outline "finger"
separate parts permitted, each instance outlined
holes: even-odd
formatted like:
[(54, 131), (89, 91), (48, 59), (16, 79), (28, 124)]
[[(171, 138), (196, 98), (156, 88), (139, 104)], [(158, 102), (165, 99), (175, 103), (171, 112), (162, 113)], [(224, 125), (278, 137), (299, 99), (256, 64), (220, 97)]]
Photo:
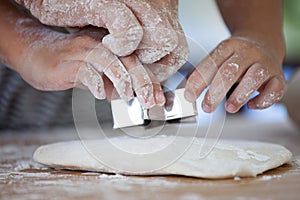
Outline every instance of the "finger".
[(264, 82), (268, 80), (270, 76), (269, 75), (267, 71), (259, 64), (254, 64), (254, 65), (250, 67), (242, 79), (238, 86), (231, 95), (227, 101), (225, 106), (227, 111), (231, 113), (235, 113), (236, 112), (244, 105), (254, 92), (260, 88), (263, 84)]
[(129, 73), (131, 77), (133, 87), (139, 101), (144, 108), (150, 108), (154, 106), (155, 105), (155, 101), (153, 87), (151, 80), (146, 71), (136, 56), (132, 55), (133, 56), (129, 56), (121, 58), (120, 58), (122, 63), (123, 63)]
[(79, 68), (78, 75), (78, 80), (91, 91), (95, 98), (100, 99), (105, 99), (106, 95), (105, 96), (104, 84), (101, 76), (93, 67), (88, 64), (85, 65), (87, 66), (83, 66)]
[(173, 91), (167, 91), (169, 92), (165, 92), (166, 101), (165, 105), (165, 109), (168, 111), (171, 111), (172, 109), (173, 108), (175, 95)]
[(207, 112), (213, 112), (225, 97), (228, 92), (230, 89), (238, 80), (245, 72), (247, 68), (253, 64), (253, 63), (252, 59), (248, 58), (249, 57), (245, 58), (241, 55), (239, 54), (234, 54), (234, 55), (224, 62), (220, 68), (217, 74), (214, 78), (209, 89), (204, 98), (202, 105), (204, 111)]
[(176, 32), (178, 39), (178, 44), (176, 48), (169, 54), (164, 57), (160, 60), (152, 64), (149, 64), (148, 66), (160, 82), (162, 82), (166, 80), (179, 70), (187, 61), (189, 57), (189, 49), (187, 41), (185, 35), (181, 26), (178, 20), (178, 12), (177, 14), (178, 8), (178, 2), (176, 1), (167, 1), (165, 2), (157, 2), (163, 5), (161, 6), (164, 7), (169, 7), (173, 8), (168, 12), (167, 11), (163, 12), (164, 16), (168, 19), (171, 25), (174, 29)]
[(160, 83), (157, 79), (155, 75), (153, 74), (149, 68), (145, 67), (146, 70), (149, 76), (152, 81), (154, 89), (155, 97), (156, 104), (159, 106), (163, 106), (165, 104), (166, 100), (164, 93), (164, 92)]
[(283, 97), (285, 89), (285, 81), (283, 77), (277, 76), (268, 81), (264, 87), (263, 91), (257, 96), (251, 100), (249, 101), (248, 106), (249, 109), (263, 109), (267, 108), (276, 103), (279, 102), (282, 97)]
[(126, 5), (117, 1), (95, 0), (84, 2), (80, 0), (69, 0), (45, 1), (39, 0), (35, 1), (29, 0), (25, 0), (19, 3), (22, 3), (36, 17), (43, 23), (49, 25), (65, 27), (82, 27), (87, 25), (91, 25), (108, 29), (110, 34), (103, 38), (103, 44), (115, 54), (121, 56), (129, 55), (137, 48), (143, 36), (143, 29), (134, 15)]
[[(132, 80), (132, 84), (138, 99), (143, 107), (147, 109), (154, 107), (156, 104), (156, 97), (160, 95), (161, 96), (163, 96), (162, 90), (157, 90), (157, 84), (154, 83), (151, 78), (147, 71), (143, 66), (135, 55), (134, 55), (129, 56), (120, 58), (130, 75)], [(161, 93), (162, 94), (157, 94), (157, 93)]]
[(144, 31), (143, 39), (137, 49), (136, 54), (142, 63), (148, 64), (153, 63), (159, 60), (174, 50), (178, 44), (178, 40), (176, 32), (172, 27), (169, 22), (167, 18), (162, 14), (160, 10), (155, 8), (152, 4), (146, 1), (122, 0), (132, 11), (138, 19), (142, 26)]
[(66, 90), (75, 87), (89, 89), (96, 99), (105, 99), (105, 93), (102, 79), (100, 74), (87, 63), (82, 61), (65, 61), (60, 64), (56, 67), (51, 69), (47, 75), (46, 80), (44, 76), (42, 80), (38, 80), (39, 85), (44, 90), (50, 91), (57, 90)]
[(112, 81), (111, 83), (110, 79), (106, 78), (108, 77), (104, 75), (102, 77), (104, 84), (105, 91), (106, 95), (106, 99), (109, 101), (115, 100), (116, 99), (120, 99), (120, 97), (114, 87)]
[(175, 50), (160, 60), (152, 64), (147, 65), (149, 68), (157, 78), (159, 82), (162, 82), (166, 80), (174, 74), (187, 62), (189, 55), (189, 50), (188, 46), (187, 41), (182, 31), (178, 36), (179, 40), (179, 44), (175, 49)]
[(211, 82), (215, 76), (218, 70), (222, 63), (230, 57), (232, 56), (233, 52), (232, 50), (226, 48), (226, 41), (222, 43), (206, 57), (200, 62), (192, 73), (189, 77), (185, 88), (185, 98), (189, 101), (193, 102), (197, 100), (197, 99), (203, 91)]
[(131, 100), (134, 96), (133, 95), (132, 85), (130, 76), (126, 69), (120, 60), (100, 43), (95, 47), (90, 50), (87, 56), (86, 56), (84, 60), (92, 65), (97, 71), (101, 73), (102, 72), (111, 80), (114, 86), (121, 98), (127, 101)]
[[(81, 29), (75, 28), (78, 29), (74, 31), (74, 28), (67, 28), (68, 31), (73, 34), (88, 36), (92, 38), (96, 41), (98, 42), (102, 40), (105, 36), (109, 34), (108, 30), (107, 29), (91, 26), (86, 26), (88, 27), (80, 28)], [(72, 32), (70, 32), (70, 29), (72, 29)]]

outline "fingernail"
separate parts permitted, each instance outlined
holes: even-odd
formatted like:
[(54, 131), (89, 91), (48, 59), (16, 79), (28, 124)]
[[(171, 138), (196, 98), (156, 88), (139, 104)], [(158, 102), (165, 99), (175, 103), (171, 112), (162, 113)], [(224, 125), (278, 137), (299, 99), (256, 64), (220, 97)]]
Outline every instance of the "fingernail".
[(197, 101), (196, 100), (197, 98), (195, 94), (193, 94), (195, 93), (189, 90), (185, 90), (184, 97), (185, 95), (186, 100), (190, 101), (191, 102)]
[(255, 109), (255, 107), (254, 103), (250, 101), (248, 104), (248, 108), (251, 109)]
[(203, 103), (202, 106), (203, 111), (207, 113), (210, 113), (211, 111), (210, 105), (209, 107), (207, 104)]
[(157, 91), (155, 97), (156, 99), (156, 103), (160, 106), (164, 105), (166, 100), (164, 95), (162, 91)]
[(171, 105), (167, 105), (169, 106), (165, 106), (166, 111), (170, 112), (172, 110), (173, 106)]
[(237, 109), (235, 105), (234, 107), (234, 105), (230, 103), (226, 103), (226, 110), (230, 113), (235, 113)]

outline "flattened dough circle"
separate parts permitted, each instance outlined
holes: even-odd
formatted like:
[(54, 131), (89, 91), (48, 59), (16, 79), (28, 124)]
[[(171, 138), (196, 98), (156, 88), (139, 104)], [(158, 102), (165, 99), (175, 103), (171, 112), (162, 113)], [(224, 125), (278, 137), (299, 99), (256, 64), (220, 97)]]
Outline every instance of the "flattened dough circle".
[[(161, 162), (153, 157), (142, 164), (133, 158), (130, 160), (121, 160), (115, 155), (110, 155), (109, 149), (103, 140), (71, 141), (52, 144), (42, 146), (37, 149), (34, 154), (34, 160), (40, 163), (51, 167), (75, 170), (81, 170), (123, 174), (132, 175), (181, 175), (194, 177), (215, 179), (220, 178), (228, 178), (237, 176), (244, 177), (255, 176), (269, 170), (280, 166), (289, 161), (292, 156), (291, 152), (282, 146), (274, 144), (251, 141), (220, 140), (209, 154), (204, 158), (200, 158), (199, 152), (205, 139), (198, 138), (193, 141), (191, 146), (177, 159), (172, 163), (159, 169), (142, 173), (134, 173), (123, 170), (122, 165), (124, 165), (124, 169), (128, 169), (128, 167), (137, 168), (141, 168), (154, 162)], [(137, 153), (149, 150), (156, 145), (167, 144), (174, 140), (174, 136), (168, 136), (164, 137), (158, 137), (147, 139), (147, 143), (142, 142), (137, 142), (130, 138), (121, 137), (112, 139), (113, 143), (122, 148), (128, 149)], [(119, 165), (118, 169), (111, 168), (97, 159), (87, 150), (86, 145), (94, 150), (110, 156), (115, 163)], [(191, 138), (181, 137), (180, 141), (191, 141)]]

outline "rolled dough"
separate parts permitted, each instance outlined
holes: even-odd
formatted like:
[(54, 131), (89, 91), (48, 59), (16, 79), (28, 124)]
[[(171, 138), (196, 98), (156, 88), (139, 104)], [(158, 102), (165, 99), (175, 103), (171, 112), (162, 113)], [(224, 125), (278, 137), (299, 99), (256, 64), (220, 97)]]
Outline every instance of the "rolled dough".
[(34, 160), (40, 163), (51, 167), (75, 170), (82, 170), (133, 175), (180, 175), (203, 178), (209, 178), (213, 179), (217, 178), (244, 177), (255, 176), (264, 172), (282, 165), (290, 160), (292, 155), (291, 152), (282, 146), (274, 144), (250, 141), (219, 140), (210, 153), (204, 157), (199, 155), (204, 143), (209, 146), (214, 144), (214, 141), (209, 141), (199, 138), (195, 138), (168, 136), (140, 140), (124, 137), (101, 140), (91, 140), (73, 141), (51, 144), (42, 146), (37, 149), (34, 154)]

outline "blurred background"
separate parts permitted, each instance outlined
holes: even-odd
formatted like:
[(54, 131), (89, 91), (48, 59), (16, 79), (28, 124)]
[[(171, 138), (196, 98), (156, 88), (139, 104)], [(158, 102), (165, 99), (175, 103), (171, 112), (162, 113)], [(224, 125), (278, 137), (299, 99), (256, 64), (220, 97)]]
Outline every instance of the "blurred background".
[[(300, 42), (300, 0), (284, 0), (284, 31), (286, 43), (286, 57), (284, 63), (284, 70), (286, 79), (288, 82), (287, 92), (282, 102), (268, 109), (261, 111), (251, 111), (244, 107), (240, 113), (245, 118), (259, 122), (265, 123), (270, 122), (291, 122), (297, 124), (300, 128), (300, 106), (297, 105), (300, 100)], [(186, 35), (196, 41), (205, 51), (210, 52), (219, 43), (230, 36), (230, 34), (222, 18), (215, 1), (211, 0), (179, 0), (179, 16)], [(205, 119), (205, 113), (199, 113), (202, 119)], [(191, 52), (192, 56), (196, 56), (197, 52)], [(200, 97), (198, 104), (202, 101)]]

